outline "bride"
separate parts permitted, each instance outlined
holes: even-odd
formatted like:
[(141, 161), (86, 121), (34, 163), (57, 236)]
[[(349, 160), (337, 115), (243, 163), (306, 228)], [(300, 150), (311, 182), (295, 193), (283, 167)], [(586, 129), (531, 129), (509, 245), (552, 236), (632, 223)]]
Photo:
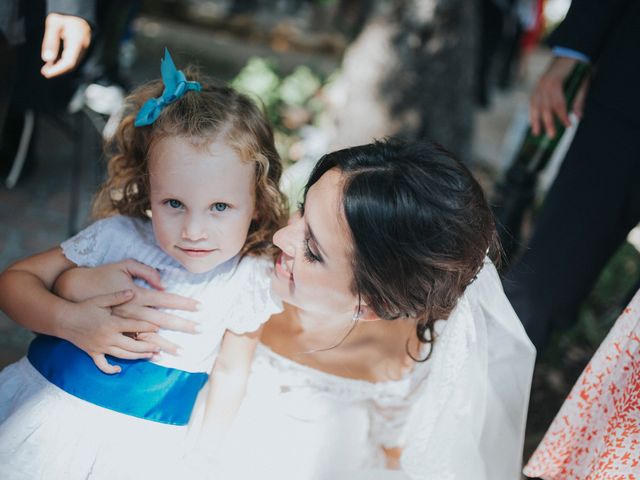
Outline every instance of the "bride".
[[(275, 264), (272, 290), (284, 301), (284, 310), (266, 323), (252, 368), (245, 398), (216, 465), (211, 465), (210, 478), (234, 479), (267, 478), (306, 480), (378, 478), (507, 480), (519, 478), (525, 419), (535, 352), (504, 295), (491, 259), (498, 251), (492, 217), (481, 190), (466, 168), (439, 147), (424, 143), (377, 142), (324, 155), (312, 172), (299, 213), (272, 239), (281, 252)], [(141, 322), (151, 321), (160, 326), (188, 330), (189, 326), (175, 317), (158, 311), (157, 307), (186, 308), (187, 302), (165, 293), (134, 286), (130, 276), (141, 277), (154, 286), (160, 283), (156, 272), (142, 264), (124, 263), (67, 272), (57, 283), (60, 294), (75, 301), (96, 302), (95, 295), (133, 287), (136, 293), (132, 302), (112, 308), (113, 315)], [(73, 340), (83, 350), (109, 352), (109, 344), (122, 333), (116, 320), (108, 328), (97, 326), (79, 341), (74, 325), (28, 325), (39, 331)], [(176, 347), (151, 332), (137, 337), (170, 351)]]

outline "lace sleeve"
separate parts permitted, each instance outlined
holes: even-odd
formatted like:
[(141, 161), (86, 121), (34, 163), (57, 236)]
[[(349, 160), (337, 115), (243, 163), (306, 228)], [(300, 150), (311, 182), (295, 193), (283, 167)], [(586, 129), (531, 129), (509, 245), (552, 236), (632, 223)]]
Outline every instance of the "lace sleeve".
[(241, 263), (233, 281), (238, 282), (237, 289), (239, 293), (236, 298), (227, 317), (227, 328), (236, 334), (240, 334), (255, 331), (275, 313), (282, 311), (281, 302), (272, 295), (270, 274), (273, 267), (269, 260), (246, 257)]
[(64, 255), (71, 261), (79, 266), (88, 267), (92, 267), (103, 264), (108, 253), (113, 247), (118, 235), (118, 226), (121, 222), (118, 216), (104, 219), (98, 220), (74, 236), (64, 241), (61, 245)]

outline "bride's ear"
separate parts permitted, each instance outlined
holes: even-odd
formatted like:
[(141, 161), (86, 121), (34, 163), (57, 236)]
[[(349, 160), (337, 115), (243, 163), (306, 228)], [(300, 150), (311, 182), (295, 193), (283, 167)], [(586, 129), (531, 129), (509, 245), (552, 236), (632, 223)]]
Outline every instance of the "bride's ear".
[(362, 303), (355, 309), (353, 317), (354, 321), (374, 321), (380, 319), (374, 311), (364, 303)]

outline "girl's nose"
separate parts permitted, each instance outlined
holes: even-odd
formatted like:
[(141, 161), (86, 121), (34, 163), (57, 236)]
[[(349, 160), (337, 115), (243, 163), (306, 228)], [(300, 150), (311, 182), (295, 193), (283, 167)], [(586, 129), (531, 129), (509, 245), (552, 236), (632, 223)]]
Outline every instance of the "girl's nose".
[(195, 241), (204, 240), (208, 239), (208, 235), (204, 227), (202, 222), (195, 216), (189, 216), (183, 225), (181, 236), (183, 240)]

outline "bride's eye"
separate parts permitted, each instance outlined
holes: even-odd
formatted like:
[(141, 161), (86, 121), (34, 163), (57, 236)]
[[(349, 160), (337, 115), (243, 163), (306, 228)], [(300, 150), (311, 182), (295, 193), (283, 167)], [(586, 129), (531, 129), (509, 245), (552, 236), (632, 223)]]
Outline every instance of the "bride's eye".
[(306, 260), (311, 263), (318, 262), (322, 262), (322, 258), (317, 254), (314, 253), (311, 249), (309, 245), (309, 242), (310, 238), (306, 237), (303, 243), (303, 252), (305, 260)]

